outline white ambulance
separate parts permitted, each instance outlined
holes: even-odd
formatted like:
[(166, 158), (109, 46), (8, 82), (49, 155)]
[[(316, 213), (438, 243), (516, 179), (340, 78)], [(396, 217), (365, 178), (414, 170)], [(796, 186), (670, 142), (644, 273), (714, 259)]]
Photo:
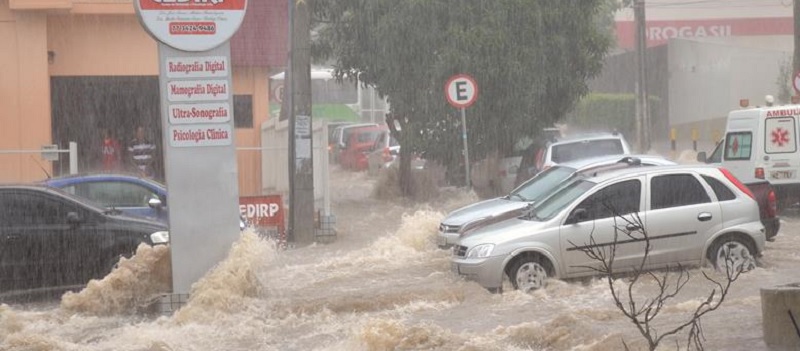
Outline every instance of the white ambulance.
[(741, 179), (766, 179), (775, 187), (779, 197), (783, 198), (800, 196), (800, 149), (798, 149), (798, 121), (800, 117), (800, 105), (775, 106), (750, 108), (731, 111), (728, 116), (725, 137), (706, 161), (704, 153), (698, 154), (698, 160), (710, 163), (720, 163)]

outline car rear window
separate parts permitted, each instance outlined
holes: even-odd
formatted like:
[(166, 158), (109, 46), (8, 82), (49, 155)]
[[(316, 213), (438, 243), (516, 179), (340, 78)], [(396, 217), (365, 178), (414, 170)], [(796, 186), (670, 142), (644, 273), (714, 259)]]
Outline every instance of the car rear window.
[(371, 131), (367, 132), (359, 132), (357, 135), (357, 142), (361, 143), (370, 142), (374, 142), (378, 137), (381, 133), (380, 131)]
[(725, 201), (732, 200), (736, 198), (735, 194), (725, 185), (721, 182), (715, 178), (703, 175), (703, 179), (708, 183), (715, 193), (718, 201)]
[(599, 156), (623, 154), (624, 152), (621, 140), (617, 139), (598, 139), (596, 140), (587, 140), (570, 143), (555, 145), (552, 148), (552, 155), (551, 160), (556, 163), (561, 163), (579, 159)]

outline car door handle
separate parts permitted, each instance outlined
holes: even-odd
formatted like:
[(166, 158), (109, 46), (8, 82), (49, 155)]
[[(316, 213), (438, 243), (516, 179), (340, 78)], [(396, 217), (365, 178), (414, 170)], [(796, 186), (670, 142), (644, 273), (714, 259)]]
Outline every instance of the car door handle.
[(626, 230), (630, 231), (631, 232), (636, 231), (641, 229), (641, 227), (639, 225), (630, 223), (632, 224), (626, 224)]
[(707, 212), (702, 212), (704, 213), (700, 213), (697, 218), (698, 218), (699, 221), (708, 221), (712, 219), (712, 214)]

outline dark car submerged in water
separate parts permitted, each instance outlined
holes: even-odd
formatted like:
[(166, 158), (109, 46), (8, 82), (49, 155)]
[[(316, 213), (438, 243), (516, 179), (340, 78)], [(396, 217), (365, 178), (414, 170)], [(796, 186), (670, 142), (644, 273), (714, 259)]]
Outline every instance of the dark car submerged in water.
[(87, 200), (45, 185), (0, 185), (0, 296), (11, 296), (21, 293), (40, 291), (60, 291), (82, 287), (91, 279), (105, 276), (117, 263), (121, 257), (130, 257), (141, 243), (152, 245), (169, 243), (169, 235), (167, 227), (161, 223), (140, 218), (125, 216), (118, 210), (104, 208)]

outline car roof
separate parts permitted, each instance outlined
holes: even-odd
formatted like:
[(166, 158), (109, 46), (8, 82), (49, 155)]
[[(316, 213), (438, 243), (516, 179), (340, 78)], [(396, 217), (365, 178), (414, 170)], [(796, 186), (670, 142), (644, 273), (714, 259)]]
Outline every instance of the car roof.
[(565, 166), (580, 170), (623, 162), (630, 163), (638, 160), (643, 163), (659, 165), (674, 165), (675, 163), (659, 155), (633, 154), (624, 154), (620, 155), (607, 155), (578, 159), (558, 164), (558, 166)]
[(621, 133), (584, 133), (582, 134), (577, 134), (559, 138), (554, 142), (551, 143), (551, 145), (555, 145), (572, 143), (584, 141), (598, 140), (611, 139), (616, 139), (625, 140)]
[(41, 183), (58, 187), (87, 182), (108, 181), (117, 181), (122, 180), (134, 183), (148, 184), (156, 188), (162, 189), (166, 192), (166, 186), (163, 184), (153, 180), (146, 178), (139, 177), (138, 175), (122, 173), (90, 173), (88, 174), (78, 174), (61, 176), (48, 179), (41, 182)]
[(28, 190), (49, 193), (60, 197), (67, 198), (75, 202), (78, 202), (96, 210), (102, 211), (102, 206), (94, 202), (84, 198), (70, 194), (60, 189), (49, 186), (45, 184), (40, 184), (34, 183), (32, 184), (0, 184), (0, 190)]
[(640, 167), (622, 168), (597, 174), (587, 179), (588, 180), (595, 183), (602, 183), (612, 179), (627, 176), (634, 176), (645, 175), (653, 173), (657, 173), (679, 171), (684, 171), (706, 173), (705, 171), (719, 169), (719, 166), (709, 165), (703, 165), (694, 164), (690, 165), (670, 165), (646, 167)]
[(346, 129), (355, 128), (365, 127), (378, 126), (378, 124), (376, 123), (353, 123), (355, 124), (351, 124), (343, 125), (336, 128)]

